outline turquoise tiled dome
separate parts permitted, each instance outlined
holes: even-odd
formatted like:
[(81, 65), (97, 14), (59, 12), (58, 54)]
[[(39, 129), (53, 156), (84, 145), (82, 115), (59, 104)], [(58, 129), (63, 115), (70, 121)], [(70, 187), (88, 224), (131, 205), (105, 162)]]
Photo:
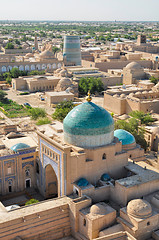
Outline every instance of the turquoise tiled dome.
[(133, 135), (127, 131), (122, 129), (118, 129), (114, 131), (114, 136), (118, 138), (120, 142), (121, 140), (122, 144), (122, 145), (126, 145), (135, 143), (135, 139)]
[(104, 181), (110, 181), (111, 179), (109, 175), (110, 174), (105, 173), (101, 176), (101, 180)]
[(89, 183), (85, 178), (81, 178), (77, 181), (77, 185), (81, 187), (85, 187), (85, 186), (89, 185)]
[(14, 145), (10, 148), (15, 152), (18, 152), (16, 151), (23, 149), (31, 147), (30, 146), (24, 143), (18, 143)]
[(91, 102), (86, 102), (82, 104), (77, 106), (69, 112), (67, 116), (65, 118), (63, 123), (64, 128), (64, 132), (75, 135), (90, 136), (104, 134), (112, 132), (114, 129), (114, 121), (110, 114), (103, 108)]

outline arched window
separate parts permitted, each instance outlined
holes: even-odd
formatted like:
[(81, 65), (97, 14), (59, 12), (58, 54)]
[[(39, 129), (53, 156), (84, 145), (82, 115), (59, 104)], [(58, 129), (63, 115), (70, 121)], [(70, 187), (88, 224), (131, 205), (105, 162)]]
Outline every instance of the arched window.
[(102, 157), (102, 160), (105, 160), (106, 158), (106, 154), (104, 153)]

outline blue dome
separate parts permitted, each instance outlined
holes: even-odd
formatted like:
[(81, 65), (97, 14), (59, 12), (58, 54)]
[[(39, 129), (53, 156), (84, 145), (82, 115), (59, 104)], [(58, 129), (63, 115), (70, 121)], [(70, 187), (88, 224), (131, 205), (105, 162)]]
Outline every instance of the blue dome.
[(85, 178), (81, 178), (77, 181), (77, 185), (81, 187), (81, 186), (84, 187), (90, 184), (89, 183)]
[(110, 176), (106, 173), (105, 173), (101, 176), (101, 180), (104, 181), (110, 181), (111, 180)]
[(16, 152), (19, 150), (27, 148), (30, 148), (30, 146), (24, 143), (18, 143), (14, 145), (11, 147), (11, 151), (12, 149), (15, 153)]
[(79, 105), (72, 109), (65, 118), (63, 124), (64, 128), (64, 132), (68, 133), (69, 134), (87, 136), (99, 135), (109, 133), (113, 131), (114, 129), (114, 121), (110, 114), (103, 108), (91, 102), (86, 102), (84, 103)]
[(123, 145), (127, 145), (135, 143), (135, 139), (133, 135), (127, 131), (122, 129), (118, 129), (114, 131), (114, 136), (118, 138), (120, 142), (121, 140), (122, 144)]

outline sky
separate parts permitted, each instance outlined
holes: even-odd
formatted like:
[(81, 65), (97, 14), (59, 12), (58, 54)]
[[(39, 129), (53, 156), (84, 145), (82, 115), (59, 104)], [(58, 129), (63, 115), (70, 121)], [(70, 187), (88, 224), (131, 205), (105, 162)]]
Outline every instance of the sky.
[(159, 0), (0, 0), (0, 20), (52, 20), (81, 21), (143, 21), (159, 21)]

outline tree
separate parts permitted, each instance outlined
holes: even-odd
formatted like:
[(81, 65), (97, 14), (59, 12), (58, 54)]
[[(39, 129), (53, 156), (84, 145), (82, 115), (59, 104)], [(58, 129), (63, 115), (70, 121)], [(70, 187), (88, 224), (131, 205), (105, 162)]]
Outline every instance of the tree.
[(54, 47), (53, 45), (52, 50), (54, 54), (60, 51), (60, 48), (59, 48), (55, 46)]
[(55, 111), (52, 116), (54, 120), (55, 119), (61, 121), (63, 121), (67, 114), (73, 109), (74, 105), (72, 101), (64, 101), (56, 105)]
[(2, 90), (0, 90), (0, 102), (4, 102), (6, 100), (5, 96), (8, 94)]
[(81, 78), (79, 82), (79, 93), (82, 95), (86, 95), (88, 91), (89, 89), (91, 93), (92, 94), (99, 93), (103, 91), (104, 90), (104, 86), (103, 83), (100, 78), (88, 77), (90, 78), (86, 77), (88, 78)]
[(14, 49), (14, 45), (10, 42), (8, 42), (5, 48), (6, 49)]
[(40, 202), (39, 201), (35, 199), (32, 199), (28, 200), (25, 204), (25, 206), (33, 204)]
[(150, 81), (156, 85), (158, 83), (158, 79), (153, 76), (152, 75), (149, 79)]
[(15, 39), (15, 43), (18, 45), (20, 45), (20, 41), (17, 39)]
[(12, 68), (10, 71), (11, 77), (14, 78), (18, 78), (20, 75), (21, 71), (17, 68)]
[(155, 121), (155, 119), (153, 119), (149, 113), (145, 113), (141, 111), (139, 111), (135, 110), (137, 111), (132, 111), (129, 115), (136, 119), (140, 120), (141, 122), (141, 124), (149, 125), (151, 123)]
[(127, 123), (125, 120), (119, 120), (115, 122), (115, 129), (123, 129), (129, 132), (135, 137), (136, 143), (140, 145), (145, 150), (146, 150), (148, 145), (147, 144), (146, 140), (144, 138), (144, 128), (139, 127), (139, 121), (137, 119), (133, 118), (129, 119)]
[(32, 117), (32, 119), (36, 120), (37, 119), (40, 117), (44, 118), (45, 116), (46, 118), (46, 113), (45, 109), (39, 108), (31, 108), (29, 111)]

